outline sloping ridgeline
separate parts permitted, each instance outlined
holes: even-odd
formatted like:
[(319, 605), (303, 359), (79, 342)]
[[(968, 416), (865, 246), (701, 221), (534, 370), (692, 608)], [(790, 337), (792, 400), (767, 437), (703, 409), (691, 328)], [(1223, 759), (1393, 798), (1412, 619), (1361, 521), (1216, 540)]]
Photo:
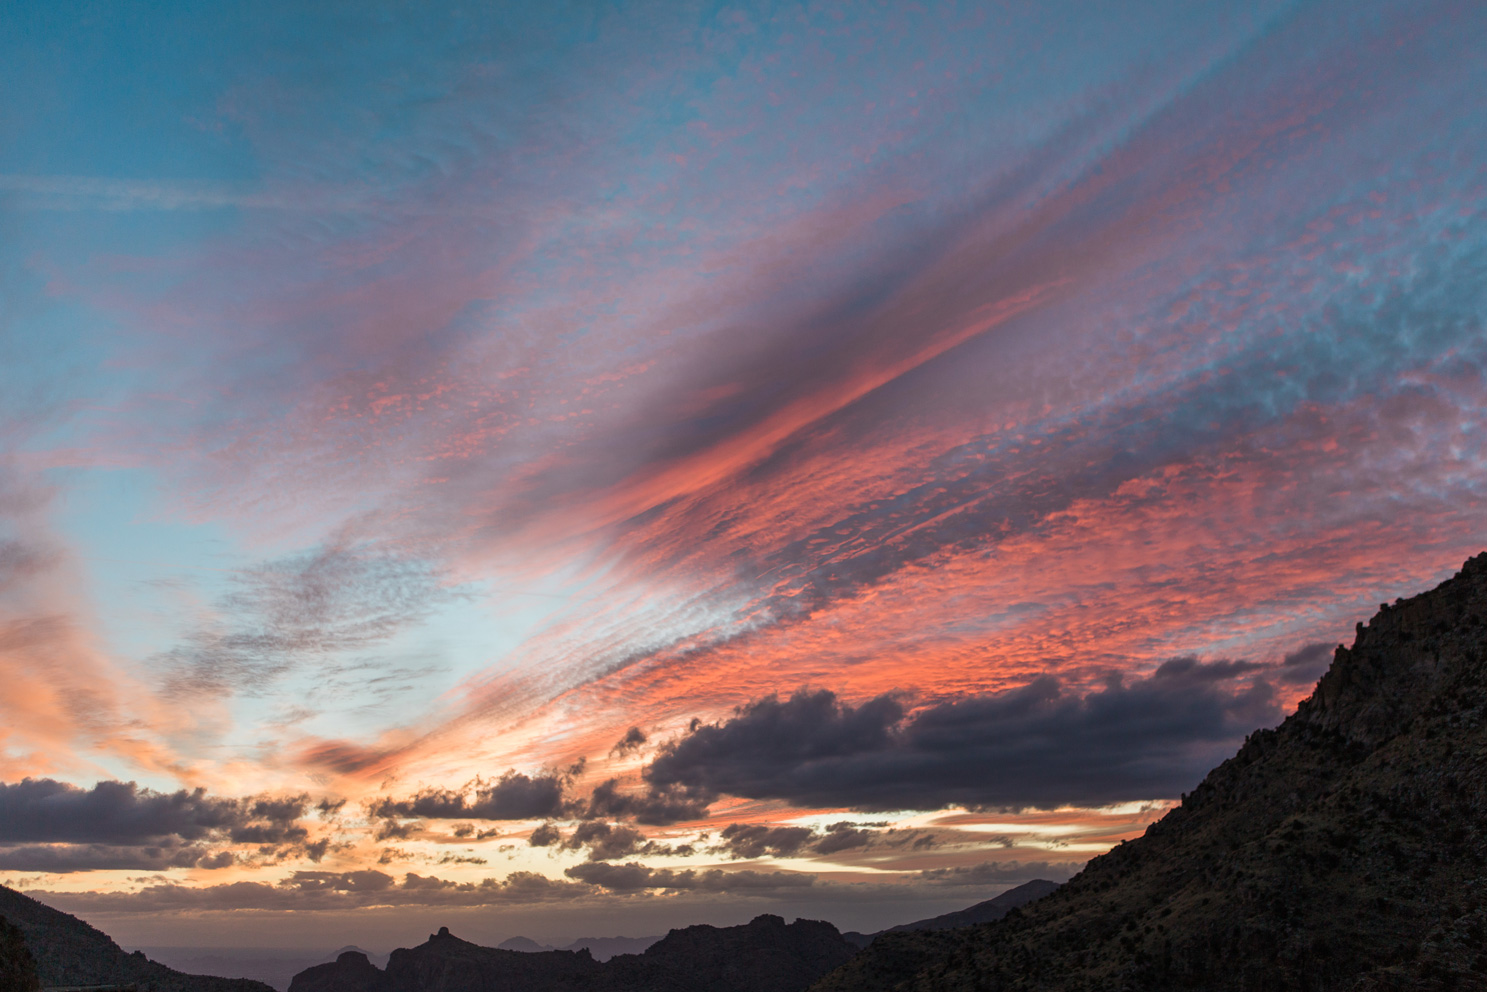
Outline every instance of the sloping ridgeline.
[(1013, 910), (1045, 896), (1059, 887), (1059, 883), (1041, 879), (1036, 879), (1006, 891), (995, 897), (961, 910), (888, 928), (870, 935), (851, 931), (842, 935), (858, 947), (866, 947), (875, 939), (885, 933), (913, 930), (946, 930), (999, 920)]
[(485, 947), (456, 938), (445, 927), (418, 947), (393, 951), (385, 972), (370, 964), (364, 955), (349, 951), (335, 962), (307, 969), (295, 976), (289, 992), (800, 992), (858, 952), (830, 923), (803, 920), (787, 925), (779, 916), (761, 915), (746, 925), (723, 928), (701, 925), (675, 930), (640, 954), (619, 955), (603, 963), (595, 961), (588, 950), (527, 952)]
[(855, 990), (1325, 990), (1487, 989), (1487, 615), (1487, 555), (1479, 555), (1439, 588), (1382, 610), (1335, 659), (1309, 699), (1277, 729), (1258, 732), (1142, 837), (1114, 848), (1054, 893), (992, 924), (950, 931), (888, 934), (815, 987), (816, 992)]
[(270, 986), (251, 980), (188, 975), (147, 959), (142, 953), (125, 953), (109, 936), (77, 918), (44, 905), (12, 889), (0, 885), (0, 914), (18, 929), (35, 963), (35, 970), (42, 986), (119, 985), (134, 984), (143, 992), (275, 992)]

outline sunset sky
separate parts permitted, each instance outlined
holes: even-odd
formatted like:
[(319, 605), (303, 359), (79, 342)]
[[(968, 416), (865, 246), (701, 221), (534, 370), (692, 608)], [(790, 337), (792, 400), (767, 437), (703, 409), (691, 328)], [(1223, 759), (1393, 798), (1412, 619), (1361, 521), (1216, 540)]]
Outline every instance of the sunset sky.
[(0, 757), (0, 879), (136, 945), (407, 946), (442, 924), (475, 941), (644, 933), (777, 911), (866, 931), (962, 907), (1034, 877), (1059, 879), (1155, 819), (1256, 728), (1279, 722), (1378, 604), (1434, 585), (1487, 545), (1487, 4), (1448, 2), (663, 3), (17, 2), (0, 11)]

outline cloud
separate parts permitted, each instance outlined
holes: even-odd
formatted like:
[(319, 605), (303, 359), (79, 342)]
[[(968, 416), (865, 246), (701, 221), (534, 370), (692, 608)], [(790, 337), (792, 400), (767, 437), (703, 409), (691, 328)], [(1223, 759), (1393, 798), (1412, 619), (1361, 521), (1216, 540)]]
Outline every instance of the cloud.
[[(952, 805), (1016, 808), (1095, 805), (1176, 795), (1188, 789), (1250, 731), (1281, 716), (1274, 687), (1258, 675), (1260, 666), (1239, 662), (1203, 663), (1189, 657), (1166, 661), (1147, 677), (1126, 680), (1113, 676), (1103, 687), (1081, 695), (1067, 689), (1057, 677), (1044, 676), (1018, 688), (943, 702), (907, 715), (898, 696), (882, 696), (853, 707), (826, 690), (800, 691), (783, 701), (772, 695), (741, 708), (731, 720), (700, 726), (664, 746), (643, 774), (655, 786), (760, 799), (781, 799), (801, 805), (871, 809), (934, 809)], [(843, 834), (840, 844), (855, 843), (855, 834)]]
[(605, 861), (633, 855), (655, 855), (688, 856), (695, 852), (691, 845), (672, 846), (648, 840), (641, 832), (633, 828), (596, 821), (586, 821), (581, 823), (567, 839), (562, 842), (562, 848), (570, 850), (589, 848), (589, 861)]
[(630, 855), (639, 852), (645, 845), (645, 836), (633, 828), (615, 826), (601, 821), (589, 821), (580, 824), (562, 845), (567, 849), (589, 848), (589, 861), (605, 861)]
[(723, 842), (718, 847), (736, 858), (752, 859), (769, 855), (788, 857), (796, 854), (816, 835), (812, 829), (803, 827), (771, 827), (760, 824), (747, 824), (735, 823), (727, 826), (720, 833)]
[(647, 741), (647, 736), (636, 726), (631, 726), (623, 737), (617, 742), (611, 750), (610, 754), (622, 756), (630, 754), (640, 749)]
[(874, 842), (875, 832), (858, 828), (848, 822), (841, 822), (827, 826), (826, 835), (812, 845), (812, 849), (816, 854), (825, 856), (847, 850), (853, 850), (868, 846)]
[(49, 779), (26, 779), (14, 784), (0, 783), (0, 842), (30, 841), (119, 844), (152, 842), (171, 837), (196, 840), (232, 829), (246, 829), (251, 815), (238, 800), (209, 797), (203, 789), (166, 794), (140, 788), (133, 782), (102, 781), (87, 789)]
[(504, 820), (543, 819), (563, 815), (567, 808), (563, 794), (568, 781), (566, 775), (550, 774), (531, 776), (511, 770), (492, 783), (477, 779), (461, 790), (426, 789), (407, 800), (382, 799), (370, 804), (369, 811), (373, 817), (420, 817), (430, 819), (471, 819)]
[(565, 869), (566, 876), (598, 887), (619, 892), (632, 892), (649, 889), (705, 891), (720, 893), (754, 893), (808, 887), (815, 884), (816, 876), (797, 872), (760, 872), (748, 870), (730, 872), (719, 869), (693, 870), (657, 869), (633, 862), (622, 865), (590, 862)]
[(219, 869), (233, 866), (239, 862), (235, 852), (196, 845), (145, 845), (137, 846), (94, 844), (34, 844), (13, 846), (0, 846), (0, 870), (66, 873), (102, 870), (137, 870), (162, 871), (173, 868)]
[(561, 842), (562, 834), (553, 823), (543, 823), (533, 830), (528, 840), (530, 846), (537, 847), (547, 847)]
[(393, 876), (374, 868), (339, 872), (299, 871), (275, 884), (259, 882), (238, 882), (206, 886), (167, 884), (148, 885), (134, 892), (31, 892), (48, 903), (82, 915), (93, 913), (165, 913), (254, 909), (286, 911), (358, 909), (374, 906), (485, 906), (574, 899), (595, 893), (592, 886), (572, 881), (554, 880), (533, 872), (514, 872), (501, 879), (489, 878), (477, 883), (452, 881), (408, 872), (400, 882)]
[(454, 596), (432, 564), (339, 535), (313, 551), (285, 557), (242, 570), (233, 576), (234, 589), (218, 603), (215, 614), (201, 621), (178, 645), (163, 653), (158, 661), (167, 672), (166, 691), (177, 696), (261, 693), (298, 665), (313, 658), (322, 662), (342, 652), (366, 649), (389, 640), (400, 631), (425, 619), (436, 606)]
[(618, 779), (609, 779), (594, 788), (586, 805), (581, 812), (583, 819), (616, 818), (627, 818), (643, 824), (663, 826), (705, 817), (712, 796), (693, 792), (689, 787), (672, 785), (661, 786), (651, 783), (649, 787), (638, 793), (620, 792)]
[(209, 796), (204, 789), (163, 793), (140, 787), (134, 782), (102, 781), (87, 789), (50, 779), (26, 779), (14, 784), (0, 783), (0, 865), (15, 870), (79, 871), (106, 868), (162, 869), (170, 867), (221, 868), (234, 863), (235, 853), (211, 846), (227, 843), (256, 846), (259, 853), (280, 858), (298, 856), (318, 861), (329, 848), (328, 836), (311, 841), (309, 828), (299, 822), (311, 807), (309, 795), (226, 798)]
[(979, 887), (1010, 882), (1020, 882), (1037, 878), (1064, 881), (1084, 868), (1084, 861), (1009, 861), (986, 861), (973, 865), (928, 869), (917, 873), (920, 880), (938, 885)]
[(1285, 655), (1278, 676), (1284, 683), (1292, 685), (1309, 685), (1315, 682), (1326, 670), (1332, 661), (1336, 645), (1332, 642), (1323, 641), (1308, 643)]
[(850, 822), (843, 821), (828, 825), (822, 834), (805, 827), (773, 827), (760, 824), (732, 823), (720, 832), (720, 842), (712, 849), (740, 859), (752, 859), (766, 856), (789, 857), (806, 854), (823, 856), (870, 846), (881, 840), (894, 846), (901, 846), (914, 838), (908, 836), (898, 837), (895, 830), (880, 835), (878, 831), (864, 829)]

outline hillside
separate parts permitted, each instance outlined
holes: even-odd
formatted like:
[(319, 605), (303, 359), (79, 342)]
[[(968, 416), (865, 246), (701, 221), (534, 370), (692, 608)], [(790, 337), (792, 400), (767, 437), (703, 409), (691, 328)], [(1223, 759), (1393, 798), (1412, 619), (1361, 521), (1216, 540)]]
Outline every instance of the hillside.
[(0, 915), (0, 992), (36, 992), (40, 987), (33, 959), (25, 943), (21, 931)]
[(815, 987), (815, 992), (846, 990), (1300, 990), (1487, 989), (1487, 555), (1479, 555), (1439, 588), (1381, 610), (1336, 657), (1311, 696), (1277, 729), (1258, 732), (1143, 836), (1097, 858), (1059, 890), (998, 922), (961, 930), (890, 933)]
[(484, 947), (459, 939), (444, 929), (416, 948), (394, 950), (385, 972), (374, 967), (362, 954), (346, 953), (334, 963), (310, 968), (295, 977), (289, 992), (590, 992), (799, 992), (850, 958), (857, 951), (829, 923), (801, 920), (787, 926), (780, 917), (764, 915), (743, 926), (720, 928), (702, 925), (675, 930), (640, 954), (623, 954), (601, 964), (587, 951), (521, 951)]
[(42, 986), (65, 986), (132, 983), (149, 992), (275, 992), (268, 986), (256, 981), (184, 974), (148, 959), (141, 953), (126, 953), (104, 933), (73, 916), (51, 908), (12, 889), (0, 885), (0, 914), (19, 929), (34, 961)]
[(999, 920), (1012, 910), (1019, 908), (1056, 890), (1060, 883), (1040, 879), (1035, 879), (1006, 891), (995, 897), (967, 908), (938, 916), (898, 925), (870, 934), (850, 932), (842, 934), (845, 938), (859, 947), (865, 947), (882, 934), (905, 931), (954, 929)]

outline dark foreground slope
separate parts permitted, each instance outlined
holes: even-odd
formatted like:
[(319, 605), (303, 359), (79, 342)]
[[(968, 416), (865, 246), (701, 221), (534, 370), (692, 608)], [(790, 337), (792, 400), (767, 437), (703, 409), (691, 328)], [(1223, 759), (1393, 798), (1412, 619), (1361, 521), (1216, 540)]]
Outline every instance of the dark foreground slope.
[(256, 981), (184, 974), (152, 961), (139, 952), (128, 954), (104, 933), (77, 918), (54, 909), (9, 888), (0, 885), (0, 913), (20, 930), (34, 962), (42, 986), (66, 986), (134, 983), (142, 992), (275, 992), (269, 986)]
[(1057, 891), (996, 923), (961, 930), (888, 934), (815, 987), (817, 991), (906, 989), (1137, 990), (1298, 990), (1487, 989), (1487, 626), (1487, 555), (1480, 555), (1442, 587), (1382, 610), (1336, 658), (1310, 698), (1276, 730), (1258, 732), (1143, 837), (1114, 848)]
[(870, 934), (847, 932), (842, 935), (858, 947), (865, 947), (882, 934), (905, 931), (932, 930), (945, 930), (991, 922), (1002, 918), (1011, 911), (1049, 894), (1059, 887), (1059, 883), (1041, 879), (1035, 879), (1006, 891), (995, 897), (964, 909), (896, 926)]
[(33, 959), (25, 943), (21, 931), (0, 915), (0, 992), (36, 992), (40, 987)]
[(394, 950), (385, 972), (372, 966), (363, 955), (348, 952), (334, 963), (313, 967), (295, 976), (289, 992), (591, 992), (799, 992), (849, 959), (857, 951), (829, 923), (801, 920), (787, 926), (780, 917), (764, 915), (743, 926), (720, 928), (702, 925), (673, 931), (639, 955), (620, 955), (601, 964), (586, 950), (529, 952), (484, 947), (459, 939), (444, 929), (416, 948)]

